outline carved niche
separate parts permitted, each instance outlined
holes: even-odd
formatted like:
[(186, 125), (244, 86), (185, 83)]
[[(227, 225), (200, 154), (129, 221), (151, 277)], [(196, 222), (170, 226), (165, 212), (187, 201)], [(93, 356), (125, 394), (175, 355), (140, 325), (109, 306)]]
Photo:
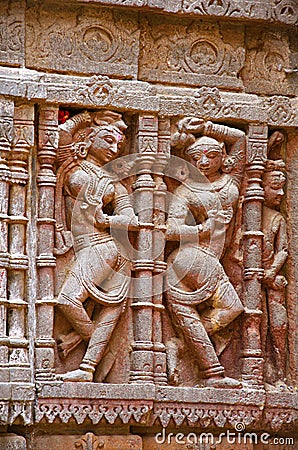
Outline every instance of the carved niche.
[[(130, 115), (102, 109), (97, 111), (61, 111), (59, 127), (51, 124), (51, 114), (41, 115), (40, 127), (47, 122), (40, 146), (40, 186), (53, 180), (55, 205), (55, 240), (50, 242), (56, 262), (53, 290), (56, 302), (52, 350), (39, 349), (40, 357), (39, 379), (59, 379), (65, 382), (151, 382), (184, 386), (242, 389), (263, 385), (263, 370), (270, 375), (264, 380), (273, 388), (288, 384), (286, 279), (282, 271), (287, 257), (287, 234), (285, 220), (279, 210), (285, 182), (284, 165), (279, 155), (284, 136), (276, 131), (269, 139), (266, 125), (250, 125), (247, 130), (215, 123), (198, 117), (162, 118), (148, 114)], [(41, 255), (39, 266), (52, 264)], [(42, 173), (50, 164), (52, 172)]]

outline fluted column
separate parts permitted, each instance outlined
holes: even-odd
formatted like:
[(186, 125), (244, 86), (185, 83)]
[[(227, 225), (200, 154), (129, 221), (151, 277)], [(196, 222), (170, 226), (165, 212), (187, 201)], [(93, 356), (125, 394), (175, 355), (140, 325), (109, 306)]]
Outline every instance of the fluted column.
[(263, 384), (263, 372), (264, 362), (262, 352), (260, 326), (261, 326), (262, 282), (263, 275), (262, 262), (262, 245), (263, 241), (262, 224), (262, 212), (264, 197), (264, 192), (262, 186), (262, 175), (267, 157), (267, 140), (268, 130), (266, 124), (257, 124), (251, 123), (248, 129), (247, 162), (246, 172), (247, 174), (247, 186), (244, 203), (244, 275), (245, 283), (244, 304), (245, 308), (242, 333), (243, 337), (242, 372), (243, 380), (248, 384), (256, 388)]
[(9, 342), (7, 334), (7, 309), (8, 305), (7, 288), (7, 275), (9, 263), (8, 234), (8, 219), (9, 197), (9, 182), (10, 172), (7, 161), (11, 150), (11, 145), (13, 137), (13, 123), (14, 105), (13, 101), (2, 98), (0, 100), (0, 378), (2, 382), (9, 382), (9, 376), (8, 360), (9, 354)]
[(145, 114), (138, 117), (137, 139), (139, 155), (138, 158), (138, 168), (137, 179), (134, 186), (136, 201), (136, 211), (138, 215), (139, 222), (142, 224), (137, 237), (137, 257), (134, 263), (134, 271), (135, 275), (134, 284), (134, 289), (132, 306), (133, 310), (133, 327), (134, 339), (132, 355), (130, 380), (133, 382), (143, 382), (152, 383), (154, 380), (153, 357), (153, 311), (154, 305), (152, 299), (153, 294), (152, 285), (152, 276), (154, 268), (154, 264), (152, 251), (153, 247), (153, 201), (155, 184), (151, 175), (151, 169), (155, 159), (154, 155), (157, 153), (158, 141), (158, 122), (157, 117)]
[(11, 176), (10, 181), (9, 206), (9, 255), (10, 253), (8, 280), (9, 303), (8, 330), (10, 345), (10, 356), (9, 360), (11, 381), (26, 382), (31, 382), (31, 373), (30, 364), (28, 356), (28, 329), (27, 325), (28, 307), (28, 302), (26, 292), (26, 284), (28, 277), (28, 257), (26, 253), (26, 239), (28, 218), (27, 213), (28, 181), (28, 156), (34, 144), (34, 105), (22, 105), (15, 108), (14, 117), (14, 136), (12, 150), (10, 154), (9, 161)]
[(158, 137), (158, 153), (156, 154), (155, 161), (153, 168), (153, 175), (156, 186), (154, 192), (154, 220), (153, 241), (154, 270), (153, 289), (153, 301), (154, 305), (153, 314), (153, 332), (154, 354), (154, 380), (156, 384), (166, 384), (167, 382), (165, 346), (163, 342), (162, 321), (161, 315), (164, 308), (162, 303), (163, 299), (163, 284), (164, 273), (168, 265), (164, 262), (165, 234), (165, 221), (166, 199), (167, 187), (163, 178), (163, 172), (170, 156), (171, 145), (170, 118), (159, 118)]
[(54, 205), (56, 178), (53, 167), (55, 161), (58, 144), (58, 108), (55, 106), (46, 105), (40, 108), (39, 115), (38, 142), (38, 156), (39, 168), (37, 180), (38, 192), (38, 241), (37, 258), (38, 280), (37, 307), (36, 342), (36, 379), (46, 380), (54, 378), (54, 341), (53, 336), (54, 314), (54, 278), (55, 258), (53, 254), (54, 248)]

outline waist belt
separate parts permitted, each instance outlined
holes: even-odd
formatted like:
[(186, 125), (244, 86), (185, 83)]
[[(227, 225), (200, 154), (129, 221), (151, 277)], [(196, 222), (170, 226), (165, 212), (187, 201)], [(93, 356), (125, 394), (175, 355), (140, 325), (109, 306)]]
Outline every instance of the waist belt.
[(107, 233), (103, 233), (99, 234), (97, 233), (93, 233), (95, 234), (90, 234), (82, 235), (75, 237), (74, 238), (74, 247), (75, 251), (78, 251), (84, 248), (85, 248), (92, 246), (96, 246), (95, 245), (109, 242), (114, 241), (112, 237)]

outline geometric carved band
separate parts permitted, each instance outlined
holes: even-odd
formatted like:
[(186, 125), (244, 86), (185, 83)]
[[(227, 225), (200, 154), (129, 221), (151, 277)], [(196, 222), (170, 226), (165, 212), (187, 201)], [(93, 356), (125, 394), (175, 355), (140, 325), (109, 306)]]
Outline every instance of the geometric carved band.
[(9, 267), (13, 269), (17, 269), (26, 270), (28, 269), (28, 258), (26, 255), (22, 255), (18, 254), (19, 255), (10, 255), (9, 258)]
[(137, 271), (146, 270), (152, 271), (154, 270), (154, 266), (155, 264), (153, 260), (135, 260), (133, 264), (133, 270)]
[(161, 273), (167, 270), (167, 263), (163, 261), (155, 261), (154, 266), (154, 273)]
[(262, 280), (264, 276), (264, 269), (260, 268), (246, 268), (248, 269), (244, 269), (244, 279), (247, 280), (255, 278), (258, 280)]
[(47, 254), (42, 254), (37, 257), (37, 267), (55, 267), (56, 265), (56, 259), (53, 255)]
[(246, 231), (242, 234), (247, 238), (255, 238), (255, 237), (259, 238), (263, 238), (264, 234), (262, 231), (252, 230), (248, 231)]

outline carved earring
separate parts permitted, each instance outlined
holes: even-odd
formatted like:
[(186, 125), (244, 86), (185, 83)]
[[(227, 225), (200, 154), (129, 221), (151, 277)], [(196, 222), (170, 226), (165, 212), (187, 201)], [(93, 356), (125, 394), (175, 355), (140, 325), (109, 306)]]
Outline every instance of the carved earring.
[(89, 149), (91, 145), (90, 143), (88, 146), (88, 144), (84, 142), (80, 142), (75, 145), (74, 154), (74, 159), (78, 159), (78, 157), (82, 158), (82, 159), (86, 158)]
[(222, 171), (225, 173), (230, 173), (235, 166), (236, 164), (236, 158), (233, 156), (227, 156), (223, 158), (222, 167)]

